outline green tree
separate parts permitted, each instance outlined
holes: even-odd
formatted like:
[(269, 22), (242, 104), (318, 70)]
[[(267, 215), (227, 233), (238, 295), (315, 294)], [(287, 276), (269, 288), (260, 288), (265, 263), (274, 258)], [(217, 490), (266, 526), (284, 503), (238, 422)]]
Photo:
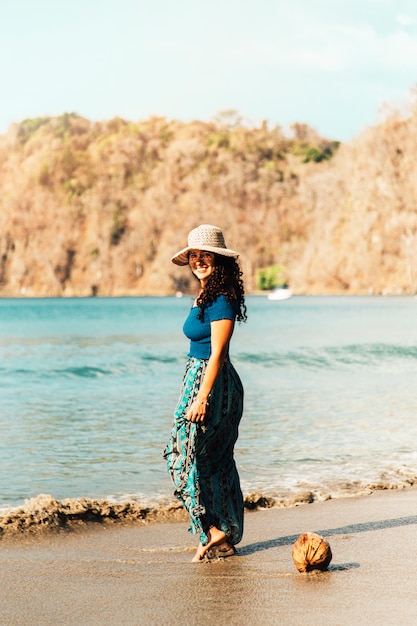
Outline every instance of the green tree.
[(264, 268), (260, 268), (257, 272), (257, 286), (259, 290), (270, 290), (275, 288), (284, 284), (284, 268), (280, 265), (275, 264)]

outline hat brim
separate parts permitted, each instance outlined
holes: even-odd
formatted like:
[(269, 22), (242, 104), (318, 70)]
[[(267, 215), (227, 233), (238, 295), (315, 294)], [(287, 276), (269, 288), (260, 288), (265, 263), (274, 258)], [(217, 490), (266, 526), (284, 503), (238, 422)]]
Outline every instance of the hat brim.
[(171, 262), (177, 265), (181, 266), (188, 265), (188, 253), (192, 250), (200, 250), (205, 251), (212, 252), (219, 255), (233, 258), (237, 258), (239, 255), (239, 253), (231, 249), (227, 248), (221, 248), (209, 246), (205, 246), (201, 248), (197, 247), (192, 247), (188, 246), (177, 253), (171, 258)]

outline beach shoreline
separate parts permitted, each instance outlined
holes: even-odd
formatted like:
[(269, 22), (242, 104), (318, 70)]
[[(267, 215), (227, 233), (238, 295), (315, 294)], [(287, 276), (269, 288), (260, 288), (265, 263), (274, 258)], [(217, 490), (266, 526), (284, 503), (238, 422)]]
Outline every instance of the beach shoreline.
[[(74, 527), (74, 531), (3, 536), (0, 542), (2, 589), (0, 596), (0, 624), (99, 624), (116, 622), (125, 625), (170, 623), (196, 625), (320, 624), (324, 621), (331, 624), (414, 624), (417, 616), (417, 600), (415, 577), (415, 555), (417, 551), (417, 487), (400, 490), (378, 491), (366, 496), (336, 499), (290, 507), (273, 507), (245, 513), (245, 531), (237, 556), (222, 560), (196, 564), (190, 563), (198, 539), (187, 533), (187, 521), (125, 524), (87, 523)], [(317, 532), (325, 536), (334, 554), (328, 571), (299, 574), (290, 556), (293, 543), (303, 532)]]
[[(176, 499), (150, 502), (134, 496), (123, 498), (90, 498), (86, 497), (57, 499), (52, 494), (40, 494), (24, 500), (22, 505), (4, 507), (0, 507), (0, 539), (25, 534), (40, 534), (65, 530), (70, 531), (91, 524), (128, 524), (179, 521), (187, 520), (187, 514), (181, 503)], [(286, 497), (279, 498), (260, 493), (244, 494), (244, 508), (246, 512), (272, 508), (286, 508), (336, 499), (362, 497), (379, 491), (388, 490), (404, 489), (404, 486), (382, 483), (365, 486), (355, 485), (355, 489), (349, 489), (349, 485), (335, 496), (329, 493), (321, 494), (308, 490), (301, 490)], [(413, 486), (413, 481), (408, 487)]]

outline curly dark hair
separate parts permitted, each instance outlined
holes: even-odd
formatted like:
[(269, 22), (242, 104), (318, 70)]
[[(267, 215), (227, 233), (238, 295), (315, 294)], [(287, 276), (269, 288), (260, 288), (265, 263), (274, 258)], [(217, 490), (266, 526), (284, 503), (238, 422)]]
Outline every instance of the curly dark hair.
[(215, 260), (212, 274), (208, 280), (205, 288), (197, 299), (196, 304), (201, 308), (197, 318), (203, 319), (206, 306), (215, 301), (219, 295), (224, 295), (229, 304), (233, 305), (237, 304), (237, 309), (236, 320), (239, 322), (246, 322), (247, 318), (247, 311), (245, 303), (244, 290), (244, 286), (242, 278), (243, 274), (235, 258), (228, 257), (221, 255), (215, 254)]

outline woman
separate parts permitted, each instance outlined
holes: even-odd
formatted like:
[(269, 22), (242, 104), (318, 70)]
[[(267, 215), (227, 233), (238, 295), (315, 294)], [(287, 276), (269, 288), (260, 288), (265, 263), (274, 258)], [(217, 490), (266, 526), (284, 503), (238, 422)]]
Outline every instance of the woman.
[(183, 266), (189, 265), (200, 286), (197, 296), (184, 325), (184, 333), (190, 340), (188, 359), (170, 440), (164, 452), (170, 474), (175, 486), (175, 495), (184, 504), (190, 519), (190, 532), (200, 535), (200, 543), (192, 561), (199, 562), (206, 556), (229, 556), (235, 553), (235, 545), (241, 540), (243, 529), (243, 499), (233, 453), (243, 409), (243, 389), (239, 376), (229, 360), (229, 346), (236, 321), (247, 321), (242, 274), (236, 260), (238, 253), (226, 247), (222, 231), (216, 226), (202, 225), (189, 232), (188, 246), (172, 257), (172, 263)]

